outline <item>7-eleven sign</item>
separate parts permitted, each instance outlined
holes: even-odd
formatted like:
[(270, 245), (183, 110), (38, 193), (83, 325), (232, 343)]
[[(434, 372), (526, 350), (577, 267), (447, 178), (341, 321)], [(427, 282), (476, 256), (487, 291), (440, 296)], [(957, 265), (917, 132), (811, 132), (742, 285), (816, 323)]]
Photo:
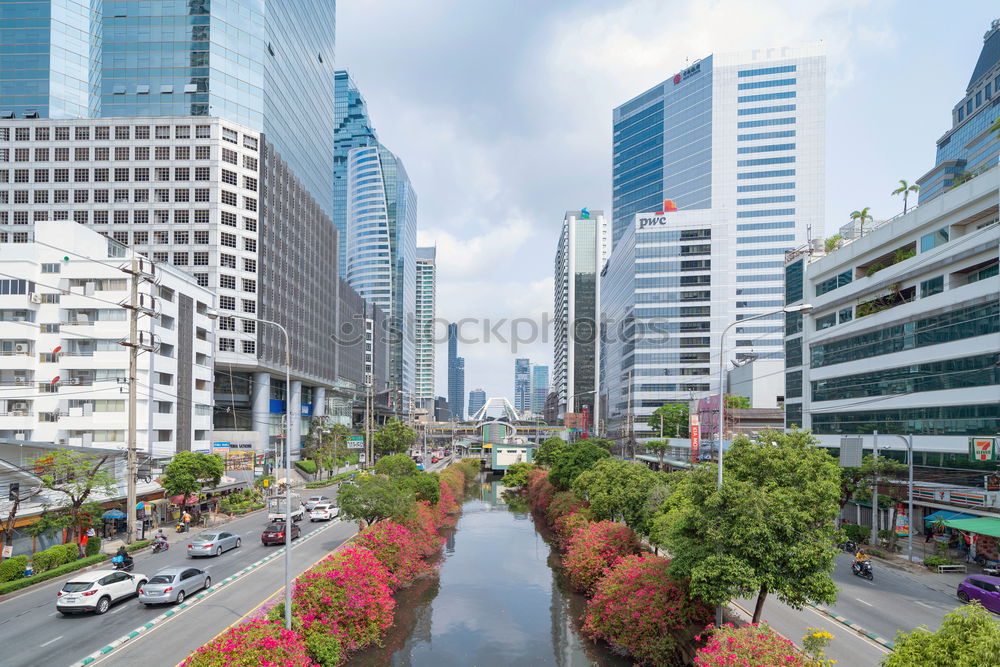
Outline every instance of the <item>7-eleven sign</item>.
[(969, 439), (970, 445), (970, 458), (975, 461), (992, 461), (996, 460), (996, 439), (991, 437), (973, 437)]

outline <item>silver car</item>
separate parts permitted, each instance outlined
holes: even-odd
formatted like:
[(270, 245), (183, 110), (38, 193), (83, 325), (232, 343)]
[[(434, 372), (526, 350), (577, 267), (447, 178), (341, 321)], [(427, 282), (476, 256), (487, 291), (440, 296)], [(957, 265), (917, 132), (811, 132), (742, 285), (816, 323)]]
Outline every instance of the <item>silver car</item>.
[(203, 570), (191, 567), (173, 567), (164, 569), (155, 575), (140, 587), (138, 597), (139, 602), (146, 605), (174, 602), (182, 603), (186, 596), (211, 586), (211, 577)]
[(308, 512), (313, 510), (317, 505), (322, 504), (329, 503), (332, 501), (329, 497), (322, 495), (316, 495), (308, 498), (304, 504), (305, 510)]
[(239, 536), (233, 533), (225, 531), (218, 532), (207, 532), (194, 537), (188, 545), (187, 552), (189, 557), (220, 555), (226, 550), (241, 547), (241, 540)]

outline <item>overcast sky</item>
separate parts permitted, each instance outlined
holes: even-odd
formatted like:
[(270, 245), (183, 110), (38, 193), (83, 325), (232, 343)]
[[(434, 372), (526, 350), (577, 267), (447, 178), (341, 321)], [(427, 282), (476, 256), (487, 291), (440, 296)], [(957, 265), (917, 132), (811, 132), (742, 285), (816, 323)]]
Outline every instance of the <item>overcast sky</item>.
[[(683, 68), (685, 61), (731, 50), (825, 41), (828, 55), (827, 230), (837, 229), (854, 209), (870, 205), (877, 219), (897, 214), (903, 202), (889, 194), (901, 177), (913, 182), (933, 166), (935, 141), (950, 127), (950, 110), (963, 95), (990, 22), (1000, 16), (996, 0), (964, 0), (960, 2), (832, 0), (693, 0), (548, 1), (528, 0), (338, 0), (336, 66), (350, 70), (361, 89), (382, 142), (402, 158), (418, 194), (419, 244), (438, 246), (437, 315), (448, 320), (530, 318), (538, 323), (552, 310), (553, 258), (564, 211), (585, 206), (610, 212), (611, 109)], [(509, 341), (465, 345), (466, 391), (483, 386), (489, 395), (513, 397), (513, 360), (520, 355), (548, 365), (552, 355), (551, 339), (540, 339), (513, 352)], [(436, 394), (447, 395), (446, 345), (437, 346)]]

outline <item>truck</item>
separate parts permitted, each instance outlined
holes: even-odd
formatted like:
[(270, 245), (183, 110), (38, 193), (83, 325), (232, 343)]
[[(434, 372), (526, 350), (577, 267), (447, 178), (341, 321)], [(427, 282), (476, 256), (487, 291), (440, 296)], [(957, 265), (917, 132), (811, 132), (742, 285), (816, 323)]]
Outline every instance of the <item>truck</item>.
[[(268, 521), (284, 521), (287, 514), (286, 506), (287, 496), (283, 494), (269, 497), (267, 501), (268, 517)], [(293, 521), (300, 521), (304, 516), (304, 508), (302, 502), (301, 496), (293, 493), (291, 496), (291, 513)]]

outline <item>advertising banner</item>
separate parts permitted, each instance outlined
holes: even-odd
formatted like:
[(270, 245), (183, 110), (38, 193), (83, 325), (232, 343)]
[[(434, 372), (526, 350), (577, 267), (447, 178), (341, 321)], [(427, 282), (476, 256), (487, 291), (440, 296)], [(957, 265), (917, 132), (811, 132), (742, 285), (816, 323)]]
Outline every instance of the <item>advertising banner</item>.
[(995, 438), (989, 437), (972, 437), (969, 439), (970, 445), (970, 458), (974, 461), (992, 461), (996, 460)]
[(691, 446), (691, 460), (693, 463), (697, 463), (699, 459), (700, 441), (700, 426), (698, 416), (697, 414), (689, 416), (689, 427)]

